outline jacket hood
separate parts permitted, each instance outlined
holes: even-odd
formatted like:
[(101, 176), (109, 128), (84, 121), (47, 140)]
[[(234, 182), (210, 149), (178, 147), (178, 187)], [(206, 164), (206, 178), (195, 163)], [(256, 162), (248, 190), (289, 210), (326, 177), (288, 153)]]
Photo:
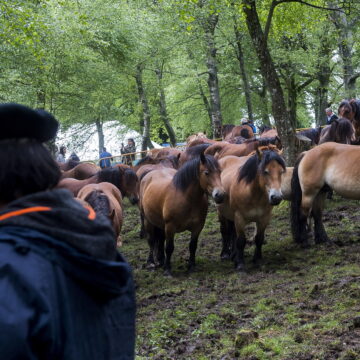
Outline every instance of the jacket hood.
[(97, 259), (106, 260), (115, 260), (117, 255), (115, 236), (109, 220), (101, 215), (97, 215), (91, 208), (86, 208), (74, 199), (72, 195), (68, 190), (62, 189), (53, 190), (35, 193), (18, 199), (12, 202), (4, 209), (0, 213), (0, 231), (3, 226), (15, 226), (39, 231), (41, 233), (59, 241), (66, 243), (74, 247), (80, 251)]

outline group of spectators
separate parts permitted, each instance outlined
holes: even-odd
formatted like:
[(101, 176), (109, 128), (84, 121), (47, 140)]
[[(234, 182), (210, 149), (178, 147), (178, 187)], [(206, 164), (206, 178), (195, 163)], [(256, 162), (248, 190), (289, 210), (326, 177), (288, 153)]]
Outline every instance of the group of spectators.
[[(136, 146), (135, 141), (131, 138), (128, 139), (128, 143), (125, 147), (123, 143), (121, 145), (122, 163), (129, 165), (133, 165), (132, 164), (135, 159)], [(101, 168), (111, 167), (111, 160), (113, 160), (113, 155), (107, 151), (106, 147), (103, 147), (103, 150), (100, 155), (100, 162), (99, 164)]]

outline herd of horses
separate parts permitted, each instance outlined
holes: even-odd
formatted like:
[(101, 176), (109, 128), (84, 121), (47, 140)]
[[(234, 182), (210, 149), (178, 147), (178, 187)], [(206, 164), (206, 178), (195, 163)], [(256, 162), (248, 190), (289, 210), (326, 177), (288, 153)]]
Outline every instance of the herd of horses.
[(194, 270), (198, 238), (204, 226), (208, 208), (208, 198), (212, 197), (216, 205), (222, 242), (221, 259), (233, 261), (238, 272), (245, 270), (244, 249), (246, 244), (245, 227), (254, 221), (256, 225), (254, 263), (261, 261), (265, 231), (271, 219), (272, 208), (284, 200), (291, 201), (291, 226), (294, 240), (304, 247), (308, 246), (312, 218), (314, 222), (314, 242), (318, 243), (330, 241), (326, 233), (322, 220), (322, 215), (326, 194), (333, 190), (344, 198), (360, 199), (360, 169), (356, 166), (360, 159), (360, 148), (358, 144), (360, 137), (360, 101), (354, 100), (341, 102), (338, 111), (340, 118), (324, 128), (310, 129), (297, 133), (300, 138), (306, 137), (313, 147), (309, 150), (301, 153), (294, 167), (287, 167), (282, 156), (283, 146), (275, 128), (262, 127), (259, 136), (255, 136), (250, 126), (223, 125), (223, 141), (210, 140), (202, 132), (188, 137), (185, 150), (174, 148), (153, 149), (133, 167), (121, 164), (100, 170), (94, 163), (65, 164), (59, 187), (69, 189), (79, 200), (92, 206), (96, 213), (107, 217), (113, 225), (118, 245), (121, 245), (121, 229), (123, 221), (123, 196), (128, 197), (131, 203), (138, 205), (141, 224), (140, 237), (147, 237), (149, 247), (148, 268), (163, 267), (166, 275), (171, 275), (171, 259), (174, 248), (175, 233), (190, 231), (188, 271)]

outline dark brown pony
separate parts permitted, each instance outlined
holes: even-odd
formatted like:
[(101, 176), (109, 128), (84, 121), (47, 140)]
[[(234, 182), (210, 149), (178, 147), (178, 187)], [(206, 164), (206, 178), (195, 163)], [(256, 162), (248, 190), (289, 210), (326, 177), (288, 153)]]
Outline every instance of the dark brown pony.
[(120, 190), (122, 195), (128, 197), (132, 204), (136, 204), (138, 201), (138, 179), (135, 173), (132, 169), (128, 168), (123, 168), (117, 167), (115, 168), (106, 168), (99, 171), (96, 174), (89, 178), (84, 180), (78, 180), (70, 178), (63, 179), (59, 182), (58, 187), (61, 188), (65, 188), (71, 191), (74, 195), (76, 197), (81, 188), (88, 184), (91, 184), (103, 182), (108, 182), (116, 186)]
[(322, 127), (316, 127), (318, 128), (313, 128), (304, 130), (297, 132), (296, 136), (304, 136), (310, 140), (311, 141), (310, 145), (315, 145), (319, 144), (320, 137), (322, 132)]
[(62, 178), (73, 178), (79, 180), (83, 180), (88, 178), (96, 174), (100, 169), (98, 166), (93, 163), (80, 163), (73, 168), (62, 173)]
[[(188, 230), (191, 231), (189, 270), (193, 269), (195, 265), (195, 256), (198, 238), (205, 222), (208, 206), (208, 193), (212, 196), (217, 203), (222, 202), (225, 194), (220, 179), (220, 168), (217, 160), (212, 157), (201, 154), (199, 157), (189, 161), (177, 171), (173, 169), (154, 170), (146, 175), (142, 180), (140, 186), (140, 201), (141, 211), (145, 220), (145, 227), (149, 236), (148, 240), (150, 249), (148, 263), (154, 266), (154, 248), (157, 244), (157, 257), (160, 265), (164, 264), (166, 274), (171, 275), (171, 258), (174, 248), (174, 234)], [(166, 240), (166, 258), (163, 252)]]
[(351, 121), (346, 118), (341, 118), (332, 121), (331, 125), (326, 126), (322, 131), (320, 136), (319, 143), (320, 144), (327, 142), (333, 142), (345, 144), (352, 144), (355, 140), (355, 130)]
[(318, 146), (302, 154), (295, 165), (292, 180), (292, 193), (291, 216), (292, 233), (295, 241), (305, 247), (308, 246), (308, 219), (311, 214), (314, 219), (314, 227), (315, 243), (327, 242), (329, 240), (323, 225), (322, 219), (322, 215), (325, 197), (328, 190), (330, 188), (343, 197), (351, 199), (360, 199), (360, 184), (359, 180), (360, 174), (358, 166), (360, 159), (360, 146), (347, 145), (329, 142)]
[(196, 139), (187, 144), (186, 148), (188, 149), (188, 148), (199, 145), (208, 144), (215, 144), (219, 141), (206, 138), (199, 138), (197, 139)]
[(120, 235), (123, 222), (122, 197), (120, 192), (118, 188), (114, 185), (110, 183), (106, 182), (95, 184), (89, 184), (83, 187), (79, 192), (77, 197), (82, 200), (88, 203), (95, 210), (96, 214), (100, 214), (105, 217), (109, 219), (113, 227), (115, 234), (118, 247), (122, 245), (121, 237)]
[(350, 101), (347, 100), (343, 100), (340, 104), (338, 110), (338, 115), (351, 121), (354, 127), (355, 131), (355, 136), (358, 141), (360, 137), (360, 100), (355, 99), (351, 99)]
[(280, 150), (282, 149), (282, 145), (279, 137), (272, 138), (258, 138), (250, 139), (246, 141), (242, 144), (231, 144), (220, 142), (209, 147), (205, 150), (205, 154), (209, 154), (214, 156), (218, 159), (230, 155), (239, 156), (245, 156), (249, 154), (255, 150), (260, 146), (274, 145)]
[(217, 205), (218, 209), (223, 245), (221, 256), (224, 259), (234, 257), (236, 269), (239, 271), (244, 271), (244, 249), (246, 244), (245, 227), (249, 222), (255, 222), (257, 230), (255, 238), (256, 247), (253, 260), (255, 263), (261, 260), (262, 256), (261, 250), (264, 239), (264, 232), (269, 223), (273, 206), (278, 204), (282, 201), (281, 184), (283, 176), (286, 170), (284, 161), (278, 152), (277, 148), (273, 146), (264, 147), (257, 149), (253, 155), (238, 158), (233, 156), (228, 156), (221, 159), (219, 163), (222, 168), (221, 179), (224, 189), (227, 194), (225, 201), (221, 204)]

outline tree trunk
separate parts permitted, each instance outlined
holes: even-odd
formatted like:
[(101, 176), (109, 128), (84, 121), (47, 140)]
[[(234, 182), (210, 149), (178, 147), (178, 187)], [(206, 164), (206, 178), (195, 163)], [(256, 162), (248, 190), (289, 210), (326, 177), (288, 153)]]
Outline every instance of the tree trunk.
[(355, 88), (355, 83), (356, 77), (354, 77), (354, 69), (352, 61), (352, 49), (354, 45), (353, 35), (352, 30), (352, 25), (348, 23), (347, 15), (342, 12), (334, 12), (331, 16), (336, 28), (337, 28), (339, 37), (338, 41), (339, 47), (339, 52), (342, 59), (343, 65), (343, 77), (345, 92), (345, 96), (350, 99), (356, 97)]
[(237, 58), (239, 62), (240, 72), (242, 80), (243, 86), (246, 102), (247, 108), (248, 118), (252, 123), (254, 120), (250, 91), (249, 81), (248, 80), (246, 71), (245, 66), (244, 54), (243, 53), (241, 41), (241, 35), (236, 19), (235, 15), (233, 18), (234, 20), (234, 29), (236, 41), (237, 49)]
[(95, 122), (98, 136), (98, 138), (99, 154), (101, 154), (105, 145), (104, 144), (104, 139), (103, 124), (101, 120), (97, 118)]
[(156, 76), (157, 74), (159, 93), (159, 111), (160, 117), (164, 125), (169, 136), (171, 145), (174, 147), (176, 146), (176, 136), (169, 119), (167, 111), (165, 94), (163, 85), (162, 81), (163, 71), (162, 73), (163, 63), (159, 68), (155, 70)]
[(293, 74), (288, 74), (287, 80), (286, 81), (288, 94), (287, 101), (287, 105), (289, 116), (289, 120), (293, 128), (296, 129), (299, 125), (297, 121), (297, 113), (296, 115), (297, 107), (297, 94), (298, 96), (297, 87), (297, 83), (296, 85), (294, 74), (292, 73)]
[(330, 79), (331, 71), (330, 66), (331, 50), (328, 39), (324, 37), (321, 41), (319, 52), (319, 62), (317, 67), (318, 71), (317, 72), (316, 77), (318, 81), (318, 86), (315, 90), (315, 118), (316, 126), (326, 125), (327, 118), (325, 110), (329, 105), (328, 100), (328, 91)]
[(217, 50), (215, 46), (215, 31), (218, 21), (218, 13), (209, 15), (205, 24), (204, 23), (205, 36), (207, 48), (207, 60), (206, 62), (208, 70), (208, 85), (210, 96), (210, 103), (212, 123), (213, 138), (221, 138), (222, 117), (219, 87), (218, 78), (218, 73), (216, 59), (216, 54)]
[[(212, 116), (211, 107), (206, 95), (205, 94), (205, 93), (202, 86), (200, 77), (198, 74), (197, 65), (195, 60), (193, 63), (193, 66), (196, 72), (196, 79), (198, 86), (199, 92), (202, 99), (207, 113), (209, 118), (210, 129), (212, 129)], [(189, 57), (192, 61), (194, 58), (194, 56), (191, 50), (189, 48), (188, 51)], [(209, 135), (210, 138), (212, 135), (211, 133), (211, 136)]]
[(146, 95), (142, 77), (143, 67), (142, 65), (137, 65), (136, 70), (136, 75), (135, 77), (138, 91), (139, 101), (142, 107), (142, 115), (140, 121), (140, 128), (142, 132), (142, 141), (141, 150), (144, 151), (148, 148), (153, 148), (150, 139), (150, 122), (151, 118), (150, 113), (148, 102)]
[(243, 0), (243, 10), (245, 14), (247, 26), (259, 60), (262, 73), (265, 79), (268, 90), (269, 90), (272, 102), (272, 111), (277, 129), (282, 142), (284, 146), (284, 155), (288, 166), (292, 166), (294, 163), (296, 158), (295, 135), (295, 130), (290, 122), (287, 111), (283, 92), (278, 75), (277, 74), (274, 63), (270, 54), (258, 16), (256, 8), (255, 0)]

